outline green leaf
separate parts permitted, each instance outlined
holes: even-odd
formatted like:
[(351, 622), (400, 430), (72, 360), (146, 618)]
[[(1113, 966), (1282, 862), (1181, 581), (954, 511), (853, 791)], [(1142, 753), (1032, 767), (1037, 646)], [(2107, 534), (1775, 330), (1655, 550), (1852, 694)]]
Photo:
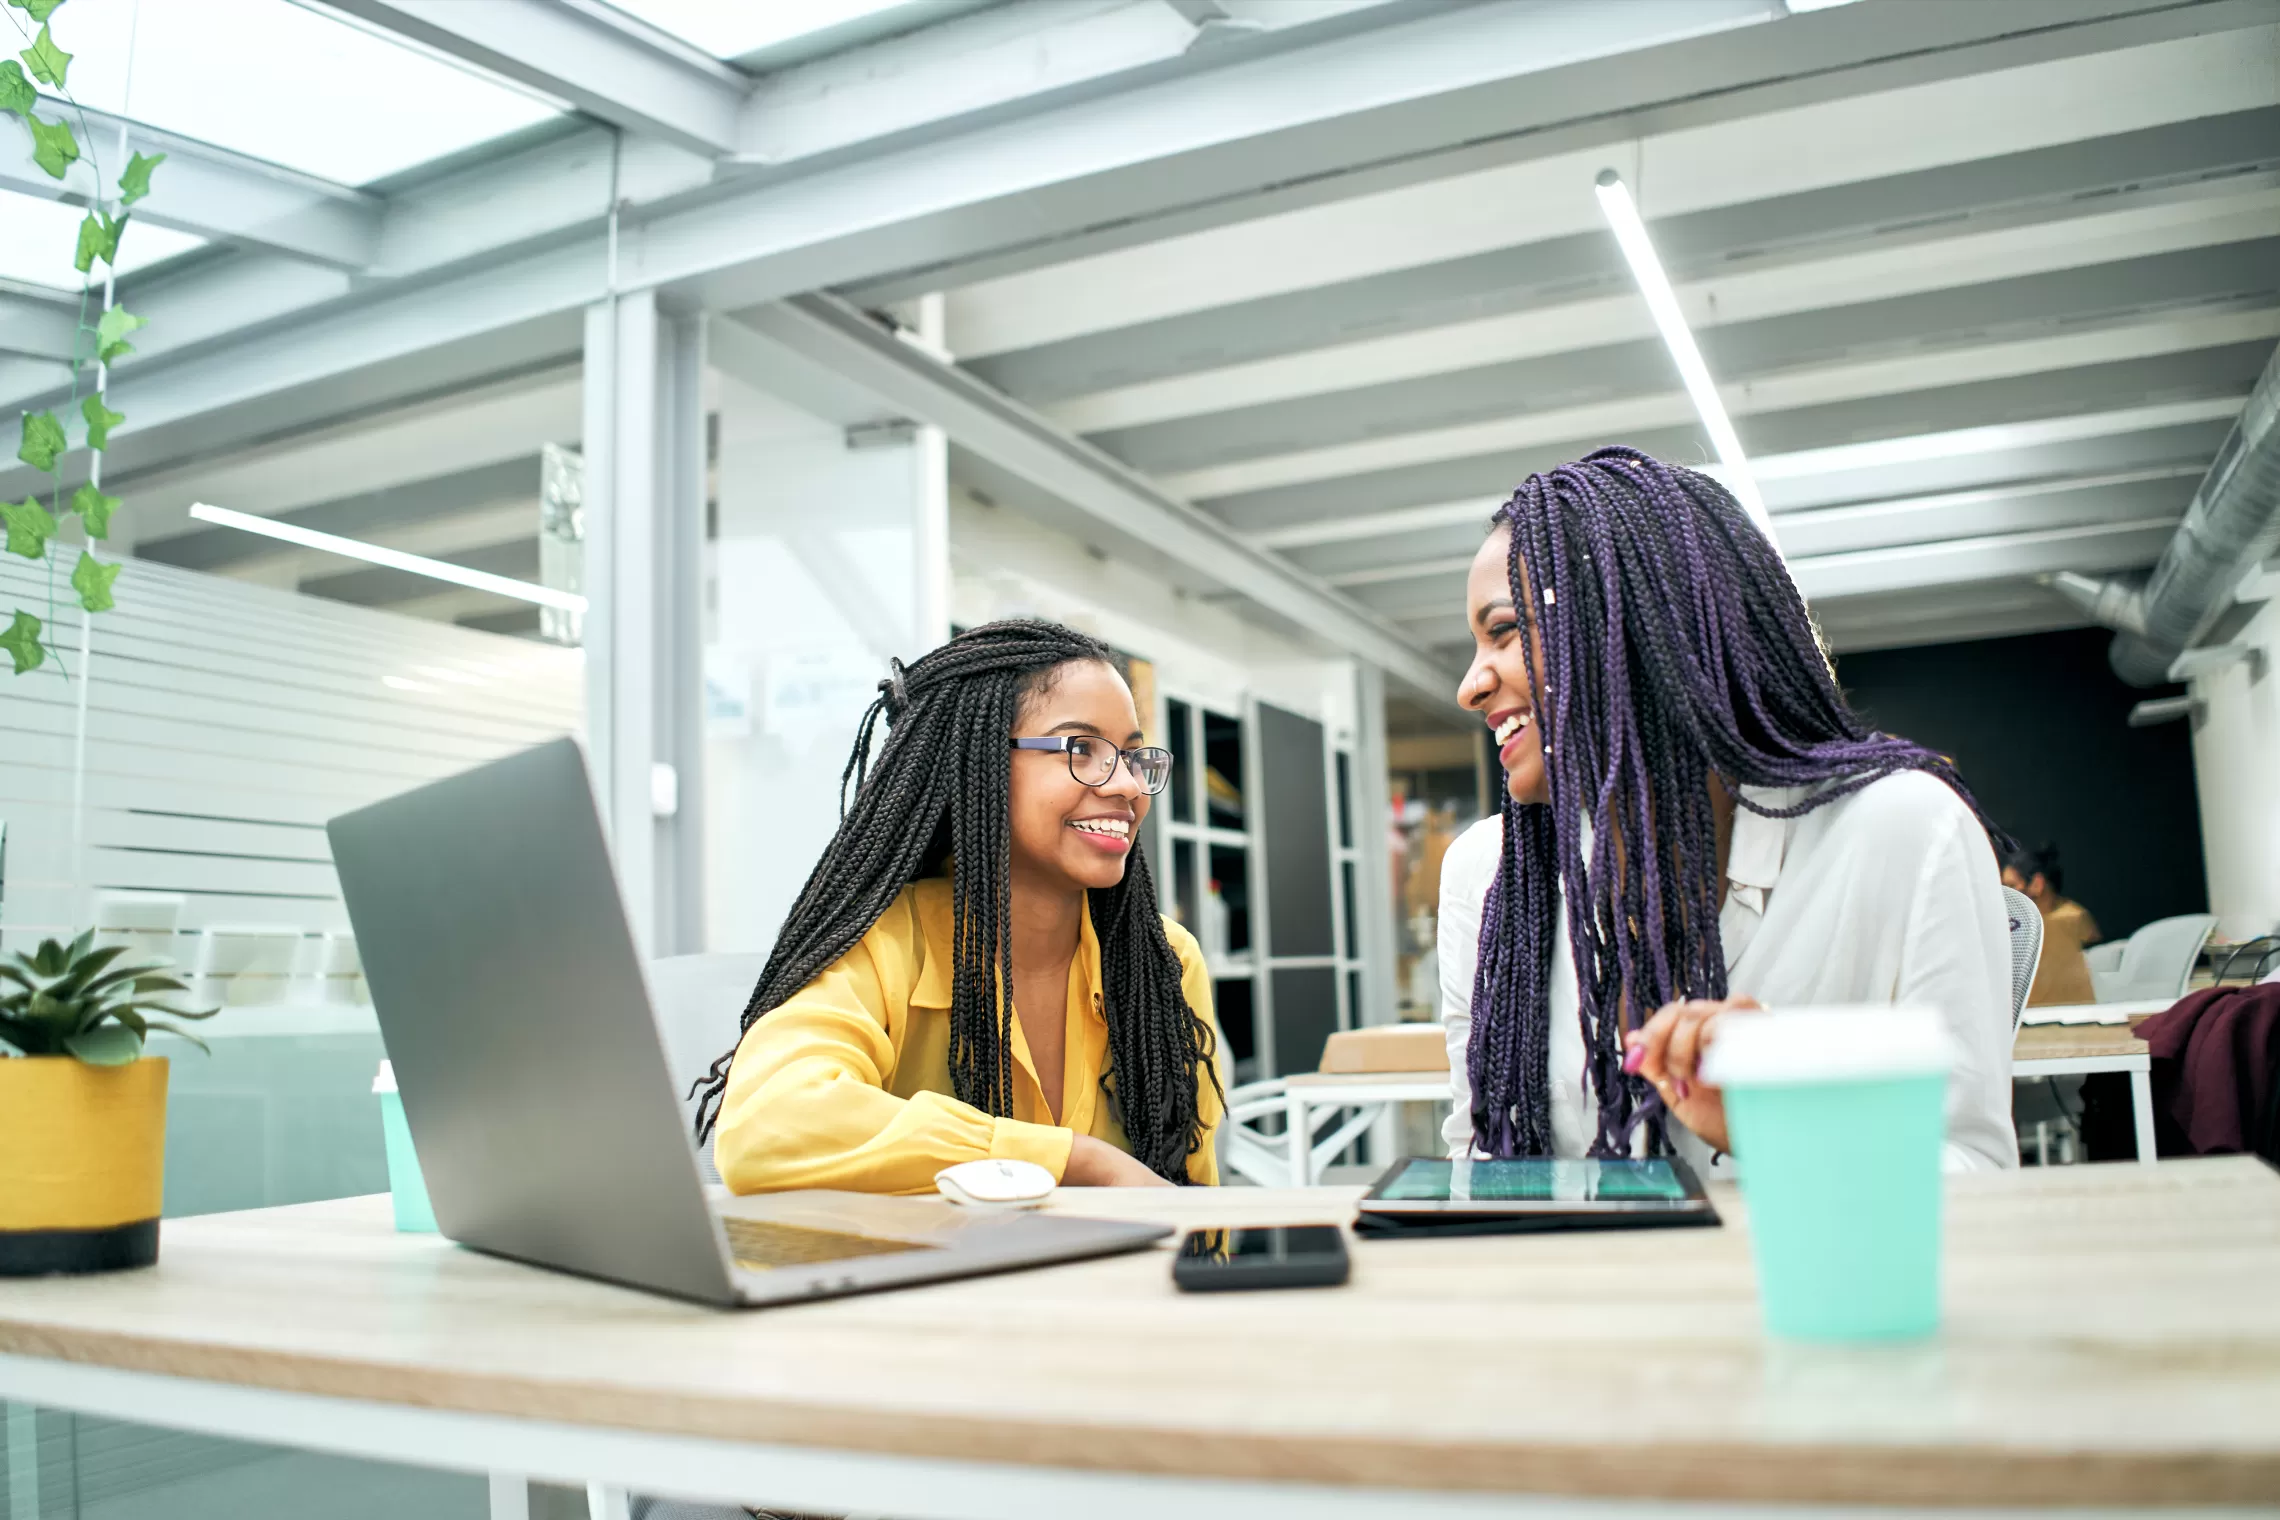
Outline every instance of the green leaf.
[(22, 440), (17, 458), (33, 468), (43, 472), (53, 472), (58, 457), (68, 449), (67, 440), (62, 426), (52, 412), (26, 413), (22, 420)]
[(39, 638), (42, 626), (40, 620), (19, 609), (8, 628), (0, 633), (0, 648), (13, 657), (14, 673), (19, 675), (36, 668), (45, 662), (46, 652)]
[(98, 322), (96, 332), (101, 363), (109, 364), (122, 354), (134, 351), (133, 346), (123, 341), (126, 335), (147, 325), (147, 319), (132, 313), (123, 307), (113, 306), (104, 312)]
[(128, 218), (113, 218), (100, 210), (87, 214), (80, 225), (74, 263), (81, 273), (88, 273), (97, 259), (114, 264), (119, 240)]
[(149, 1029), (170, 1034), (195, 1046), (203, 1053), (211, 1055), (211, 1048), (203, 1039), (189, 1031), (167, 1022), (152, 1019), (148, 1024)]
[(56, 9), (60, 8), (65, 0), (8, 0), (9, 5), (27, 12), (35, 24), (44, 24)]
[(104, 493), (91, 483), (84, 483), (75, 490), (70, 502), (70, 510), (80, 515), (89, 538), (105, 539), (112, 514), (121, 504), (121, 499)]
[(91, 449), (106, 450), (109, 431), (125, 420), (125, 414), (109, 411), (99, 395), (90, 395), (83, 400), (81, 410), (88, 426), (87, 443)]
[(108, 1023), (70, 1036), (64, 1042), (66, 1050), (84, 1063), (96, 1066), (123, 1066), (139, 1059), (143, 1052), (143, 1038), (131, 1029), (116, 1023)]
[(111, 610), (116, 607), (111, 588), (122, 567), (116, 563), (106, 565), (100, 562), (90, 553), (83, 551), (71, 577), (70, 584), (79, 595), (82, 608), (91, 613)]
[(0, 520), (5, 522), (7, 552), (35, 560), (43, 558), (49, 541), (57, 531), (57, 521), (36, 499), (29, 497), (19, 503), (0, 503)]
[(21, 52), (19, 56), (34, 78), (61, 91), (66, 88), (66, 74), (74, 55), (63, 52), (53, 41), (48, 27), (44, 23), (32, 47)]
[(37, 91), (25, 76), (20, 65), (13, 60), (0, 62), (0, 109), (19, 115), (28, 115), (37, 102)]
[(23, 118), (34, 139), (34, 159), (38, 166), (52, 178), (62, 180), (80, 155), (79, 143), (66, 122), (48, 122), (27, 109)]
[(150, 177), (153, 170), (166, 160), (169, 155), (162, 153), (148, 157), (136, 151), (119, 179), (120, 201), (122, 205), (130, 205), (150, 194)]

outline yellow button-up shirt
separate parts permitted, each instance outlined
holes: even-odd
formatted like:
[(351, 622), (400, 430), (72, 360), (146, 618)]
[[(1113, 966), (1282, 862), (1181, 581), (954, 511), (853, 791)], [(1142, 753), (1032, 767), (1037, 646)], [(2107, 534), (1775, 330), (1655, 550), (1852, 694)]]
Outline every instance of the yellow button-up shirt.
[[(853, 949), (746, 1031), (732, 1063), (715, 1140), (715, 1161), (722, 1179), (737, 1194), (814, 1187), (890, 1193), (932, 1193), (936, 1171), (955, 1163), (986, 1158), (1023, 1158), (1062, 1176), (1076, 1133), (1088, 1134), (1130, 1152), (1129, 1141), (1101, 1080), (1108, 1063), (1108, 1029), (1098, 996), (1102, 977), (1100, 948), (1089, 913), (1081, 916), (1081, 941), (1068, 978), (1061, 1120), (1053, 1121), (1019, 1019), (1012, 1020), (1013, 1115), (998, 1118), (953, 1097), (948, 1058), (952, 968), (952, 894), (948, 878), (933, 878), (906, 887)], [(1166, 919), (1165, 932), (1181, 961), (1185, 1000), (1216, 1031), (1210, 977), (1199, 948), (1189, 932)], [(1203, 1145), (1188, 1163), (1191, 1181), (1211, 1185), (1219, 1180), (1213, 1144), (1222, 1109), (1207, 1074), (1199, 1074), (1198, 1111), (1204, 1126)]]

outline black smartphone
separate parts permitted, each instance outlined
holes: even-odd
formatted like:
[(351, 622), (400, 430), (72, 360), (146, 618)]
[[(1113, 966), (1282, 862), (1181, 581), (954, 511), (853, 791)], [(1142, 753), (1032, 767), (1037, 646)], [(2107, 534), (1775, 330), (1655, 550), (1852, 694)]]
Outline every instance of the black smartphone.
[(1173, 1263), (1174, 1284), (1185, 1291), (1215, 1291), (1339, 1285), (1349, 1278), (1349, 1259), (1341, 1228), (1333, 1225), (1227, 1228), (1190, 1230), (1184, 1237)]

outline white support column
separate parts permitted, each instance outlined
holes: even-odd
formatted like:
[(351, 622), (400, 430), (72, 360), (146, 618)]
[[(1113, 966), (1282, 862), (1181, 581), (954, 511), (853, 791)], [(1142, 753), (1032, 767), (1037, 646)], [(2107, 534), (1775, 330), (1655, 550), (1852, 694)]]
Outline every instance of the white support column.
[(1384, 672), (1378, 667), (1362, 660), (1356, 664), (1355, 771), (1352, 800), (1359, 864), (1355, 909), (1359, 916), (1359, 947), (1363, 963), (1361, 1007), (1356, 1010), (1356, 1023), (1365, 1026), (1395, 1022), (1397, 1006), (1396, 978), (1397, 938), (1391, 875), (1390, 837), (1391, 803)]
[(654, 292), (643, 290), (589, 308), (586, 321), (585, 442), (587, 730), (590, 761), (618, 876), (637, 935), (648, 954), (667, 955), (702, 948), (701, 769), (701, 592), (704, 498), (703, 319), (661, 314)]
[[(941, 427), (922, 423), (914, 434), (912, 456), (914, 472), (912, 629), (914, 649), (920, 653), (950, 638), (949, 505), (947, 435)], [(922, 341), (947, 358), (944, 296), (935, 292), (917, 300), (918, 334)]]

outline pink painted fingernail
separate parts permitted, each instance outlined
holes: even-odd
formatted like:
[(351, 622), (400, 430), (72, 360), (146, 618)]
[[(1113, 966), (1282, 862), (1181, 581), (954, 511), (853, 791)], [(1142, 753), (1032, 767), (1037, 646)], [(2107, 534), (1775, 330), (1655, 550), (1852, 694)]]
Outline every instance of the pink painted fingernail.
[(1644, 1046), (1632, 1046), (1625, 1054), (1622, 1065), (1623, 1071), (1628, 1074), (1637, 1074), (1642, 1068), (1645, 1056)]
[(1675, 1085), (1675, 1091), (1678, 1098), (1683, 1101), (1690, 1097), (1690, 1086), (1685, 1080), (1678, 1080)]

